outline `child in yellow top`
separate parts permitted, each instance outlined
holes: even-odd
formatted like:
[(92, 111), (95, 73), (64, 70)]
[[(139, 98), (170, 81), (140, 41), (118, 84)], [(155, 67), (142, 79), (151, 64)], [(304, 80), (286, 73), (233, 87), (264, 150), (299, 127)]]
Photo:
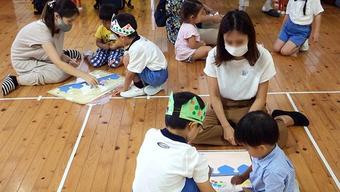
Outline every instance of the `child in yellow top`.
[(117, 14), (117, 9), (112, 5), (108, 4), (100, 5), (99, 16), (102, 21), (102, 25), (99, 26), (95, 34), (96, 40), (96, 44), (98, 48), (96, 52), (89, 61), (95, 67), (99, 67), (107, 63), (109, 67), (116, 67), (120, 66), (122, 58), (124, 51), (121, 46), (116, 40), (117, 38), (115, 34), (110, 31), (110, 25), (112, 16)]

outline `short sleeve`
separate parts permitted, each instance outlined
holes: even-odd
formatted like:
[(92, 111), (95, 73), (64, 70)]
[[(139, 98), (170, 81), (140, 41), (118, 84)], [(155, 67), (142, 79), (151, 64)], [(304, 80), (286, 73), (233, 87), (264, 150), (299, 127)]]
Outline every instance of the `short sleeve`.
[(187, 152), (187, 156), (188, 158), (186, 160), (188, 166), (187, 168), (187, 172), (186, 176), (190, 178), (192, 177), (196, 183), (203, 183), (209, 180), (209, 167), (206, 159), (201, 156), (194, 147), (191, 147)]
[(263, 181), (265, 186), (265, 190), (263, 191), (284, 191), (285, 189), (285, 176), (279, 173), (273, 173), (269, 171), (265, 171), (263, 177)]
[(146, 66), (147, 58), (145, 52), (141, 49), (143, 48), (138, 48), (140, 49), (130, 49), (128, 52), (129, 58), (129, 62), (127, 68), (130, 72), (137, 73), (139, 73), (138, 74), (142, 72)]
[(313, 5), (312, 3), (313, 14), (314, 16), (319, 14), (324, 11), (323, 6), (322, 8), (321, 1), (319, 0), (314, 0), (312, 1)]
[(183, 31), (183, 35), (184, 39), (188, 39), (192, 37), (193, 36), (198, 37), (200, 36), (197, 29), (196, 28), (196, 27), (191, 24), (187, 24), (186, 23), (185, 28)]
[(204, 72), (207, 76), (216, 78), (217, 77), (216, 70), (217, 68), (215, 59), (216, 53), (216, 48), (215, 48), (210, 51), (209, 52), (206, 60), (206, 64), (204, 70)]
[(102, 39), (102, 31), (103, 27), (101, 24), (97, 29), (95, 35), (96, 38), (98, 39)]
[(263, 50), (261, 55), (262, 57), (261, 62), (263, 62), (264, 70), (262, 74), (260, 79), (260, 83), (262, 83), (268, 81), (275, 76), (276, 72), (274, 62), (272, 57), (269, 51), (264, 48), (262, 48)]

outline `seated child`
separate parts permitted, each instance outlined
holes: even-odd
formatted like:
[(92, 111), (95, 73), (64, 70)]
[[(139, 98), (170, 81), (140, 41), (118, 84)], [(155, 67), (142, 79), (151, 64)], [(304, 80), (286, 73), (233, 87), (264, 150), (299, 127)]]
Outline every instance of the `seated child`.
[(252, 190), (256, 192), (264, 191), (273, 192), (294, 192), (299, 191), (296, 183), (295, 182), (295, 172), (292, 164), (277, 144), (279, 136), (279, 132), (277, 123), (271, 116), (264, 112), (260, 111), (254, 111), (256, 112), (251, 112), (246, 115), (240, 120), (234, 133), (236, 142), (244, 146), (252, 157), (252, 166), (250, 166), (246, 172), (241, 175), (232, 177), (231, 183), (237, 185), (243, 183), (245, 180), (250, 179), (252, 186)]
[[(123, 62), (126, 68), (125, 80), (124, 85), (119, 87), (115, 90), (114, 95), (120, 93), (121, 96), (126, 98), (139, 96), (147, 94), (148, 95), (154, 95), (161, 91), (168, 77), (167, 62), (161, 50), (152, 42), (143, 37), (138, 35), (137, 30), (137, 23), (133, 15), (127, 13), (123, 13), (115, 16), (112, 21), (111, 26), (111, 30), (117, 35), (119, 40), (124, 47), (126, 47), (125, 54)], [(132, 81), (135, 84), (130, 88)]]
[(204, 42), (200, 40), (200, 36), (196, 24), (201, 22), (202, 16), (204, 12), (204, 5), (200, 1), (196, 0), (185, 0), (182, 5), (181, 14), (182, 20), (183, 22), (178, 33), (177, 39), (175, 43), (175, 48), (176, 60), (181, 61), (187, 62), (191, 62), (196, 60), (203, 59), (207, 57), (208, 53), (212, 48), (210, 46), (206, 46)]
[(309, 50), (308, 39), (312, 34), (311, 39), (314, 42), (318, 42), (321, 22), (321, 14), (324, 10), (321, 5), (320, 0), (289, 0), (287, 7), (286, 13), (279, 37), (274, 44), (274, 51), (279, 52), (283, 55), (289, 56), (292, 55), (296, 55), (299, 51), (306, 51)]
[(180, 92), (170, 95), (167, 110), (165, 116), (165, 120), (166, 128), (160, 130), (152, 128), (147, 131), (144, 140), (137, 157), (137, 162), (135, 176), (133, 183), (133, 192), (213, 192), (215, 191), (210, 184), (209, 179), (209, 167), (206, 159), (201, 157), (196, 148), (187, 143), (193, 140), (202, 128), (202, 123), (205, 118), (206, 108), (202, 99), (198, 96), (189, 92)]
[(97, 29), (95, 34), (96, 40), (96, 44), (98, 48), (96, 52), (89, 61), (95, 67), (99, 67), (108, 64), (108, 66), (114, 68), (120, 66), (122, 57), (124, 53), (124, 51), (118, 41), (116, 41), (117, 37), (110, 30), (111, 18), (118, 13), (118, 12), (114, 5), (108, 4), (104, 4), (100, 6), (99, 13), (99, 17), (102, 21), (102, 23)]

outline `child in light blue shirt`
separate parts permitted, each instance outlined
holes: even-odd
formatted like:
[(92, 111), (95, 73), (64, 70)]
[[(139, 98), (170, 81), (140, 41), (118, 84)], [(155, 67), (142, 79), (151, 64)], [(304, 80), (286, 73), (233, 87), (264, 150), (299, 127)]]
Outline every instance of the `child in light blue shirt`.
[(242, 184), (245, 180), (250, 179), (252, 186), (252, 191), (259, 192), (295, 192), (299, 191), (297, 184), (295, 181), (295, 173), (293, 165), (277, 144), (279, 133), (278, 127), (276, 121), (270, 116), (268, 114), (261, 111), (257, 111), (249, 113), (242, 118), (238, 124), (237, 128), (234, 133), (235, 139), (238, 143), (244, 146), (252, 157), (252, 166), (250, 166), (246, 172), (241, 175), (234, 176), (231, 181), (232, 184)]

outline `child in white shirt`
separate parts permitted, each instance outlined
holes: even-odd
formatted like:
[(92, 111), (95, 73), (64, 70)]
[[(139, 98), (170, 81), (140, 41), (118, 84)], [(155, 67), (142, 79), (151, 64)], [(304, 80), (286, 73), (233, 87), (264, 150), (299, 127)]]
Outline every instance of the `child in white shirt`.
[[(119, 87), (114, 91), (114, 95), (120, 94), (123, 97), (127, 98), (139, 96), (147, 94), (148, 95), (154, 95), (161, 91), (165, 82), (168, 78), (167, 62), (164, 55), (157, 45), (145, 38), (137, 34), (137, 23), (133, 15), (125, 13), (114, 16), (111, 23), (111, 31), (117, 35), (120, 42), (125, 48), (123, 63), (126, 69), (125, 80), (124, 85)], [(130, 87), (130, 86), (133, 81), (134, 85)]]
[(279, 52), (283, 55), (288, 56), (292, 55), (296, 55), (299, 50), (303, 51), (307, 51), (309, 47), (308, 44), (308, 39), (311, 34), (311, 40), (314, 42), (318, 42), (321, 22), (321, 14), (324, 10), (321, 5), (320, 0), (289, 0), (287, 7), (286, 14), (281, 31), (278, 38), (274, 44), (274, 51)]
[(137, 162), (135, 176), (133, 183), (133, 191), (137, 192), (215, 192), (209, 181), (209, 168), (206, 159), (203, 159), (195, 148), (189, 144), (201, 130), (203, 121), (205, 117), (206, 108), (202, 99), (198, 96), (189, 92), (181, 92), (170, 95), (167, 111), (165, 117), (166, 128), (162, 129), (151, 129), (147, 131), (144, 140), (137, 157)]

